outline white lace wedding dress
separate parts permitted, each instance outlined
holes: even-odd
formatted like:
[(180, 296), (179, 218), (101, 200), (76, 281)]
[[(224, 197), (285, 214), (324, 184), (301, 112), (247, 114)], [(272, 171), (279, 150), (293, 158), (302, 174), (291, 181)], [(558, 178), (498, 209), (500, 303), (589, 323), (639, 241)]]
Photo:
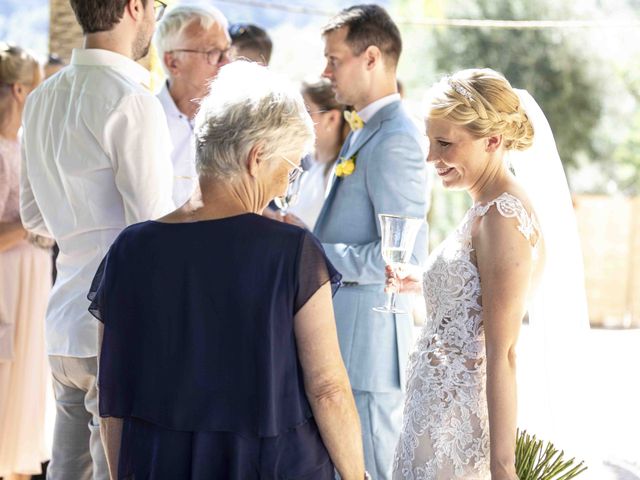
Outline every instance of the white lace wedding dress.
[(506, 192), (489, 203), (475, 205), (469, 209), (459, 227), (430, 255), (424, 277), (424, 294), (427, 312), (427, 320), (409, 360), (407, 387), (402, 431), (395, 454), (393, 470), (394, 480), (481, 480), (490, 479), (489, 462), (489, 431), (486, 392), (486, 358), (482, 317), (481, 286), (472, 244), (471, 231), (474, 222), (494, 207), (502, 216), (514, 219), (514, 226), (531, 242), (539, 240), (539, 227), (517, 198)]

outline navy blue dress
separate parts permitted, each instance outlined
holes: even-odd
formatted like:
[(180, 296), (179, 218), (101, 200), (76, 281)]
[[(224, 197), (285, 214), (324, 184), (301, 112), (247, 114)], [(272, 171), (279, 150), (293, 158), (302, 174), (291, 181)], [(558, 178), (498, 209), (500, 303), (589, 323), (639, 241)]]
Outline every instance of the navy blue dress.
[(326, 258), (321, 245), (308, 231), (251, 213), (217, 220), (172, 224), (149, 221), (128, 227), (119, 235), (99, 268), (89, 294), (92, 313), (105, 325), (98, 377), (100, 416), (123, 418), (123, 428), (118, 475), (122, 479), (333, 479), (333, 466), (318, 431), (304, 389), (302, 372), (297, 353), (293, 325), (294, 315), (321, 286), (330, 281), (335, 293), (341, 276)]

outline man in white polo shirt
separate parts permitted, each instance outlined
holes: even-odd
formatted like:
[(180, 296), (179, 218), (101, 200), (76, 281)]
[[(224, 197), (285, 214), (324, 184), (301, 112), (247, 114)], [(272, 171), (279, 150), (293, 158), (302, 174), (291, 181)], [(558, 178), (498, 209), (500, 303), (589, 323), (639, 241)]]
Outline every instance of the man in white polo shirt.
[(194, 118), (199, 106), (199, 100), (207, 94), (209, 82), (215, 77), (220, 67), (229, 62), (230, 40), (227, 21), (223, 14), (215, 8), (203, 5), (179, 5), (167, 11), (156, 30), (154, 42), (164, 70), (168, 78), (159, 93), (158, 97), (165, 111), (173, 145), (172, 161), (174, 170), (174, 182), (173, 199), (176, 206), (181, 206), (190, 199), (197, 186), (197, 176), (195, 166), (195, 147), (193, 131)]
[(61, 249), (57, 261), (58, 276), (50, 297), (47, 314), (47, 347), (52, 370), (57, 407), (52, 458), (48, 473), (48, 479), (61, 480), (109, 479), (108, 471), (100, 437), (96, 388), (98, 323), (88, 312), (87, 294), (97, 267), (117, 235), (129, 224), (161, 216), (173, 209), (169, 134), (161, 105), (149, 89), (150, 76), (148, 71), (135, 62), (147, 53), (157, 17), (162, 14), (164, 3), (151, 0), (71, 0), (71, 5), (85, 35), (84, 49), (74, 49), (69, 67), (45, 82), (30, 95), (23, 116), (23, 158), (20, 199), (22, 220), (27, 230), (54, 238)]

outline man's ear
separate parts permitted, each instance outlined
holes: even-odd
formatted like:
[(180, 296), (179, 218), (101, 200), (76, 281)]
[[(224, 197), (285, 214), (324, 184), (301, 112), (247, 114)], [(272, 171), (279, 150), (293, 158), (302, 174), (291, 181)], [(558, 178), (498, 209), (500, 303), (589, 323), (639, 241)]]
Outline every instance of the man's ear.
[(177, 63), (180, 61), (172, 54), (174, 53), (165, 52), (163, 56), (163, 61), (166, 67), (169, 71), (174, 77), (180, 73), (177, 67)]
[(363, 52), (365, 58), (367, 70), (371, 70), (375, 67), (382, 62), (382, 54), (380, 50), (377, 46), (371, 45)]
[(263, 146), (260, 144), (256, 144), (250, 149), (247, 159), (247, 169), (251, 177), (256, 178), (260, 169), (263, 167), (264, 163)]
[[(133, 20), (138, 21), (141, 19), (144, 14), (144, 6), (141, 0), (128, 0), (125, 6), (125, 14), (128, 14)], [(152, 9), (153, 7), (152, 0), (147, 0)]]
[(503, 142), (503, 136), (501, 135), (493, 135), (491, 136), (486, 138), (485, 149), (487, 152), (492, 153), (498, 150), (502, 144)]

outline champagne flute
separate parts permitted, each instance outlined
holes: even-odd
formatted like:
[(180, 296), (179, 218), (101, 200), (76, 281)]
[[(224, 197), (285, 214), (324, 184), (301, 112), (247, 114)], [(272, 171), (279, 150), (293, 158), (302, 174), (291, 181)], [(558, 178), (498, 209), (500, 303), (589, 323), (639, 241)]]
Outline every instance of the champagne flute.
[[(306, 172), (299, 167), (295, 167), (299, 170), (293, 170), (297, 173), (291, 177), (285, 195), (274, 197), (274, 203), (278, 208), (280, 213), (283, 217), (287, 215), (288, 209), (296, 203), (299, 197), (302, 178)], [(285, 158), (290, 163), (295, 166), (296, 165)]]
[[(401, 266), (408, 265), (411, 257), (418, 232), (424, 223), (423, 219), (395, 215), (383, 214), (378, 215), (381, 228), (381, 245), (382, 255), (386, 263), (396, 271)], [(373, 308), (373, 311), (387, 313), (409, 313), (395, 306), (396, 292), (387, 294), (387, 302), (385, 306)]]

